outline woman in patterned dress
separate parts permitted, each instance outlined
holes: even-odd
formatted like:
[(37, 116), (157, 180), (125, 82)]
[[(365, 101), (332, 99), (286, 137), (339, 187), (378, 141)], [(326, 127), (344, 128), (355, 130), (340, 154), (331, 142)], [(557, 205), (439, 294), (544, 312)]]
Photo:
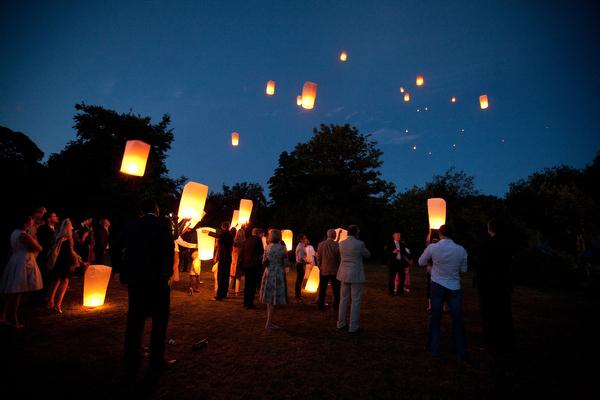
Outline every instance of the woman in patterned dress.
[(285, 270), (288, 266), (288, 259), (287, 250), (285, 246), (281, 244), (281, 231), (274, 229), (269, 233), (269, 243), (265, 251), (263, 258), (263, 263), (266, 267), (263, 273), (260, 292), (260, 301), (267, 305), (267, 319), (265, 327), (266, 330), (280, 328), (272, 323), (272, 319), (274, 311), (276, 305), (284, 305), (288, 303), (287, 280), (286, 282)]

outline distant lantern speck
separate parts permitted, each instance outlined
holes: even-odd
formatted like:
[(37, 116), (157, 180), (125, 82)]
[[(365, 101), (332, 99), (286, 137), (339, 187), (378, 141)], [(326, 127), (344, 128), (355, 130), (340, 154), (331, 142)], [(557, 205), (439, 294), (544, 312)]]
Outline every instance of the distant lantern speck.
[(317, 93), (317, 89), (318, 85), (313, 82), (308, 81), (304, 83), (302, 91), (302, 107), (305, 109), (313, 109), (316, 99)]
[(489, 106), (488, 98), (487, 95), (484, 94), (479, 97), (480, 107), (483, 111), (483, 109), (487, 109)]
[(302, 96), (300, 95), (298, 95), (296, 99), (296, 102), (297, 106), (301, 106), (302, 104)]
[(126, 142), (125, 149), (120, 170), (123, 173), (135, 176), (144, 176), (146, 165), (150, 150), (150, 145), (140, 140), (130, 140)]
[(451, 103), (456, 103), (456, 98), (457, 97), (453, 96), (451, 98)]
[(238, 146), (239, 144), (239, 133), (235, 132), (234, 131), (231, 135), (231, 144), (234, 146)]
[(266, 94), (269, 95), (274, 95), (275, 91), (275, 81), (273, 80), (269, 80), (267, 83), (266, 90)]
[(347, 60), (347, 53), (346, 51), (343, 51), (340, 53), (340, 57), (339, 57), (342, 62), (348, 61)]
[(424, 77), (421, 75), (417, 75), (416, 80), (416, 86), (423, 86), (424, 84)]

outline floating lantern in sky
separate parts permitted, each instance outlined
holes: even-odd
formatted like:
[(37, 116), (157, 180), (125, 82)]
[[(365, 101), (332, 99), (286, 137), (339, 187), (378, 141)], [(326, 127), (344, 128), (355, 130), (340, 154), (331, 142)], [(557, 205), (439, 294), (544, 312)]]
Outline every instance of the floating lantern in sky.
[(416, 151), (417, 147), (416, 145), (413, 145), (412, 148), (413, 151)]
[(403, 96), (404, 102), (409, 102), (410, 100), (410, 95), (407, 91), (405, 94), (404, 92), (404, 98)]
[(140, 140), (128, 140), (126, 144), (121, 167), (119, 172), (135, 176), (143, 176), (145, 171), (147, 161), (150, 150), (150, 145)]
[(480, 107), (482, 109), (487, 109), (489, 106), (488, 98), (487, 95), (484, 94), (479, 97)]
[(208, 192), (208, 186), (198, 183), (189, 181), (184, 187), (181, 197), (178, 213), (179, 221), (188, 218), (190, 219), (189, 223), (191, 227), (195, 226), (203, 217), (203, 212)]
[(416, 86), (423, 86), (424, 84), (424, 77), (421, 75), (417, 75), (416, 80)]
[(297, 106), (301, 106), (302, 104), (302, 96), (300, 95), (299, 94), (296, 98), (296, 100)]
[(197, 229), (198, 255), (200, 260), (211, 260), (213, 259), (215, 243), (215, 238), (207, 233), (210, 232), (216, 233), (216, 229), (207, 227), (202, 227)]
[(91, 265), (85, 270), (83, 293), (83, 306), (88, 307), (97, 307), (104, 304), (107, 289), (111, 274), (112, 268), (104, 265)]
[(336, 241), (339, 242), (340, 242), (347, 239), (347, 230), (346, 230), (342, 228), (337, 228), (336, 230), (335, 228), (336, 234)]
[(310, 293), (316, 293), (318, 289), (319, 285), (319, 274), (320, 272), (318, 266), (314, 266), (311, 271), (308, 278), (307, 282), (305, 286), (305, 291), (309, 292)]
[(304, 83), (302, 91), (302, 107), (305, 109), (313, 109), (317, 94), (317, 85), (316, 83), (308, 81)]
[(243, 226), (241, 225), (245, 225), (250, 221), (251, 211), (252, 213), (253, 204), (252, 200), (245, 199), (241, 199), (240, 201), (238, 217), (238, 225)]
[(455, 96), (452, 96), (451, 99), (451, 103), (456, 103), (456, 99), (457, 100)]
[(235, 227), (238, 225), (239, 217), (239, 210), (234, 210), (233, 212), (231, 224), (231, 227)]
[(344, 62), (347, 61), (347, 55), (346, 51), (342, 51), (340, 54), (339, 59), (340, 57), (340, 61)]
[(293, 234), (292, 230), (288, 230), (286, 229), (281, 231), (282, 239), (286, 245), (287, 251), (291, 251), (293, 248)]
[(405, 91), (405, 90), (401, 85), (400, 89), (400, 93), (404, 93)]
[(235, 132), (234, 131), (231, 135), (231, 142), (233, 146), (238, 146), (239, 144), (239, 133)]
[(269, 80), (267, 83), (266, 90), (266, 94), (269, 95), (274, 95), (275, 91), (275, 81), (273, 80)]
[(444, 225), (446, 220), (446, 203), (444, 199), (440, 198), (429, 198), (427, 201), (428, 212), (430, 229), (439, 229), (441, 225)]

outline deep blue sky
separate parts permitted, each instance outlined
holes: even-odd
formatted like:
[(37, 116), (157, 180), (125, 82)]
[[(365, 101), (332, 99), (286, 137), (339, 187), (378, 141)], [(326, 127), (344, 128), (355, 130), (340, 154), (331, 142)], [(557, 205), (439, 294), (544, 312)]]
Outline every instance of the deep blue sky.
[[(504, 195), (509, 183), (540, 169), (560, 164), (582, 167), (600, 150), (600, 100), (599, 13), (586, 2), (570, 1), (355, 1), (214, 1), (101, 1), (3, 1), (0, 10), (0, 125), (27, 133), (47, 154), (59, 151), (73, 137), (73, 104), (83, 101), (124, 112), (131, 110), (158, 120), (164, 112), (171, 114), (176, 138), (167, 163), (172, 177), (182, 175), (220, 191), (221, 185), (250, 180), (265, 185), (277, 164), (278, 154), (309, 138), (319, 123), (350, 123), (365, 133), (374, 133), (384, 154), (383, 177), (397, 184), (398, 190), (421, 184), (453, 165), (476, 177), (476, 186), (484, 193)], [(307, 79), (320, 84), (315, 109), (307, 111), (297, 108), (294, 99)], [(268, 79), (276, 80), (276, 95), (270, 98), (263, 93)], [(479, 110), (478, 95), (488, 93), (491, 105), (487, 111)], [(414, 99), (404, 104), (398, 86), (407, 87)], [(240, 132), (240, 148), (230, 147), (230, 132)], [(424, 74), (427, 85), (415, 89), (415, 75)], [(337, 58), (342, 48), (348, 51), (349, 61), (342, 64)], [(452, 94), (459, 99), (456, 105), (449, 104)]]

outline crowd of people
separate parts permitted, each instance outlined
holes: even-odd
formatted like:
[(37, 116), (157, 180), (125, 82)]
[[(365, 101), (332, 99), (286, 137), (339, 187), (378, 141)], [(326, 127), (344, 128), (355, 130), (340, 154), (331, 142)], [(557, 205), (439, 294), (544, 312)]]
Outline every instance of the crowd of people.
[[(68, 217), (60, 221), (57, 214), (42, 208), (24, 219), (22, 225), (13, 231), (10, 238), (12, 254), (0, 277), (0, 292), (2, 299), (0, 323), (22, 330), (18, 312), (22, 294), (31, 293), (49, 309), (62, 315), (62, 304), (71, 277), (79, 268), (83, 270), (92, 263), (113, 265), (114, 271), (128, 288), (128, 309), (125, 339), (125, 359), (128, 367), (137, 371), (142, 361), (142, 339), (145, 321), (149, 316), (152, 320), (152, 327), (149, 364), (152, 370), (161, 371), (176, 361), (165, 359), (165, 343), (169, 316), (171, 283), (180, 279), (179, 270), (189, 269), (189, 296), (199, 291), (201, 266), (196, 243), (182, 238), (190, 228), (187, 220), (179, 221), (161, 217), (157, 204), (153, 200), (147, 199), (140, 203), (140, 216), (124, 227), (115, 240), (109, 241), (110, 221), (103, 219), (94, 224), (91, 218), (74, 225)], [(215, 289), (213, 301), (225, 301), (231, 293), (236, 296), (243, 291), (243, 304), (246, 309), (256, 309), (256, 298), (266, 306), (266, 330), (271, 331), (280, 327), (274, 323), (275, 308), (290, 303), (286, 276), (291, 268), (295, 269), (294, 297), (297, 302), (304, 302), (302, 286), (312, 267), (319, 266), (319, 286), (314, 302), (320, 310), (324, 310), (327, 290), (330, 284), (333, 294), (333, 307), (337, 315), (337, 329), (355, 334), (361, 331), (360, 312), (365, 274), (363, 260), (372, 255), (361, 239), (358, 225), (349, 225), (346, 239), (340, 241), (336, 230), (329, 229), (315, 251), (305, 235), (299, 235), (295, 249), (289, 253), (280, 230), (242, 227), (237, 229), (224, 222), (218, 232), (202, 231), (216, 239), (214, 255)], [(430, 315), (427, 349), (435, 357), (439, 357), (439, 341), (443, 311), (447, 307), (452, 320), (453, 337), (457, 356), (463, 360), (467, 355), (466, 338), (462, 314), (462, 295), (460, 275), (467, 271), (467, 251), (452, 239), (454, 235), (449, 226), (442, 225), (439, 230), (430, 230), (424, 251), (417, 259), (402, 240), (402, 232), (393, 232), (385, 248), (388, 271), (387, 291), (389, 296), (404, 296), (408, 291), (409, 272), (415, 261), (427, 270), (429, 280), (427, 294)], [(477, 275), (486, 348), (494, 355), (514, 349), (511, 307), (511, 280), (508, 270), (509, 254), (499, 221), (491, 220), (488, 225), (489, 240), (486, 249), (487, 261)]]

